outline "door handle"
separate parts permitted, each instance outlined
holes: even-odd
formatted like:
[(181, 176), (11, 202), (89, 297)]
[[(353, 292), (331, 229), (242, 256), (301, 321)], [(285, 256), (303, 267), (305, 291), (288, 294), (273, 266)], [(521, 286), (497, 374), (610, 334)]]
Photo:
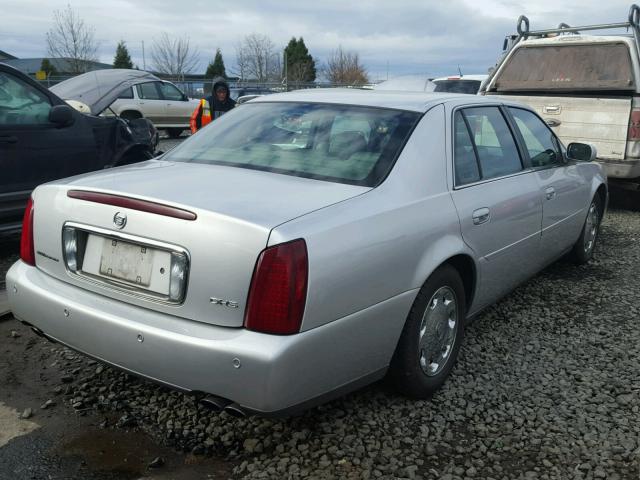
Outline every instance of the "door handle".
[(18, 139), (16, 136), (0, 136), (0, 143), (4, 143), (11, 144), (17, 143)]
[(484, 207), (486, 208), (481, 208), (474, 211), (472, 215), (472, 217), (474, 225), (479, 225), (485, 223), (490, 220), (490, 212), (489, 208)]
[(556, 192), (554, 188), (552, 187), (548, 187), (545, 191), (545, 196), (547, 200), (551, 200), (556, 197)]

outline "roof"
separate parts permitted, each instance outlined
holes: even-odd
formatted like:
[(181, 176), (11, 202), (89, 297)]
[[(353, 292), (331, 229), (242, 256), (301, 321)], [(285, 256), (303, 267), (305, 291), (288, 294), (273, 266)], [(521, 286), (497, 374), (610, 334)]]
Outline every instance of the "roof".
[[(68, 58), (56, 58), (41, 57), (37, 58), (28, 58), (4, 60), (4, 63), (10, 65), (24, 73), (30, 74), (40, 70), (41, 64), (44, 58), (48, 58), (58, 73), (68, 73), (70, 70)], [(112, 65), (96, 62), (88, 61), (88, 71), (113, 68)]]
[(335, 104), (366, 106), (424, 112), (436, 104), (452, 101), (457, 99), (469, 103), (471, 98), (473, 103), (495, 103), (496, 99), (488, 99), (484, 97), (461, 94), (433, 93), (420, 92), (367, 90), (343, 88), (330, 88), (328, 89), (313, 89), (301, 90), (285, 93), (278, 93), (253, 99), (250, 103), (266, 103), (279, 101), (288, 102), (328, 103)]
[(458, 75), (450, 75), (452, 76), (434, 78), (432, 81), (435, 82), (451, 80), (466, 80), (479, 81), (483, 81), (488, 78), (488, 74), (465, 74), (462, 76)]
[(8, 53), (1, 50), (0, 51), (0, 60), (4, 61), (9, 60), (15, 59), (18, 58)]

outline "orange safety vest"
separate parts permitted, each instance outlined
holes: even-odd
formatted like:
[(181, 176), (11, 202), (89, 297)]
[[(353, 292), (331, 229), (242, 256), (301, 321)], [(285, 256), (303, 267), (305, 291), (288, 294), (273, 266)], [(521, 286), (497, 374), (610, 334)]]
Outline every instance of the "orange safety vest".
[(208, 101), (204, 98), (200, 100), (198, 105), (192, 114), (190, 118), (190, 127), (192, 134), (194, 133), (211, 122), (212, 119), (210, 106)]

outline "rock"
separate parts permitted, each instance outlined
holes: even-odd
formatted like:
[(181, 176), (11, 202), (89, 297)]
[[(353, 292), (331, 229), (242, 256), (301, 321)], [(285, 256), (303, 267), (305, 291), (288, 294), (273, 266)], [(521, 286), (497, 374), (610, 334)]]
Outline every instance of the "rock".
[(166, 461), (162, 458), (164, 457), (157, 456), (159, 457), (155, 457), (149, 464), (148, 467), (152, 469), (156, 469), (161, 467), (164, 466), (165, 462)]
[(70, 383), (74, 381), (74, 377), (72, 375), (66, 374), (68, 375), (64, 375), (61, 377), (61, 381), (64, 383)]
[(125, 428), (132, 427), (137, 425), (137, 421), (134, 417), (127, 414), (121, 416), (116, 425), (119, 428)]
[(259, 440), (255, 438), (247, 438), (243, 443), (243, 447), (247, 452), (251, 453), (255, 451), (257, 446), (259, 442)]
[(21, 335), (15, 330), (11, 330), (10, 337), (15, 339), (21, 337)]
[(44, 410), (45, 409), (47, 409), (56, 405), (55, 401), (54, 401), (50, 399), (43, 404), (42, 404), (40, 408)]
[(33, 412), (31, 408), (25, 408), (21, 414), (19, 416), (20, 419), (28, 419), (32, 417), (33, 413)]

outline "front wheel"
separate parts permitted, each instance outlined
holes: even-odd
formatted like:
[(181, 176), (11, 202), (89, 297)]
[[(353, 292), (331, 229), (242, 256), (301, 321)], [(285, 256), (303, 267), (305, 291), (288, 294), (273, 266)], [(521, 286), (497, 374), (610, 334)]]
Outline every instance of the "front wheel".
[(453, 368), (464, 334), (465, 302), (465, 293), (462, 281), (457, 271), (450, 264), (439, 268), (431, 275), (418, 294), (409, 314), (392, 360), (389, 373), (390, 378), (400, 392), (416, 398), (428, 398), (439, 389)]
[(600, 197), (596, 194), (591, 203), (588, 209), (587, 215), (580, 236), (574, 245), (571, 254), (572, 261), (577, 264), (583, 264), (588, 262), (592, 258), (596, 242), (598, 237), (601, 220), (602, 209)]

